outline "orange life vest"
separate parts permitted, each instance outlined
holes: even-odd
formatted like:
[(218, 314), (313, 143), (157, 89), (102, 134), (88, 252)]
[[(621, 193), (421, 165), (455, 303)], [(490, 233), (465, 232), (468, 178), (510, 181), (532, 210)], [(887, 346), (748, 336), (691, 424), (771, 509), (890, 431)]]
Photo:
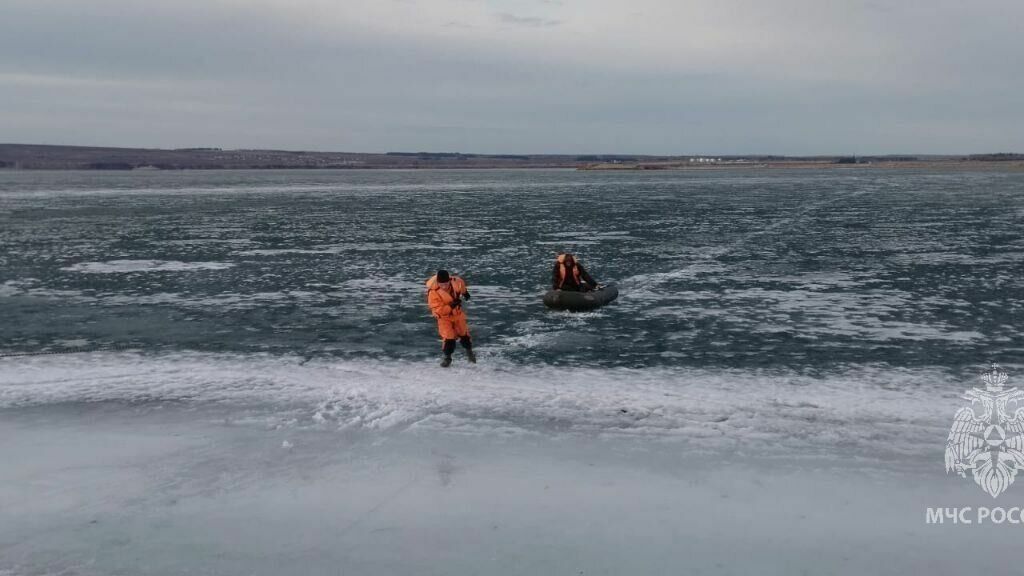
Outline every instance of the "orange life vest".
[[(558, 265), (558, 287), (561, 288), (566, 284), (568, 274), (566, 260), (566, 254), (559, 254), (557, 258)], [(578, 265), (574, 258), (572, 269), (573, 278), (577, 286), (581, 284), (581, 278)]]
[(435, 275), (426, 281), (427, 293), (427, 301), (431, 311), (434, 316), (440, 318), (451, 316), (462, 312), (461, 307), (454, 308), (451, 306), (455, 300), (467, 292), (465, 281), (459, 277), (451, 275), (448, 289), (442, 288), (437, 280)]

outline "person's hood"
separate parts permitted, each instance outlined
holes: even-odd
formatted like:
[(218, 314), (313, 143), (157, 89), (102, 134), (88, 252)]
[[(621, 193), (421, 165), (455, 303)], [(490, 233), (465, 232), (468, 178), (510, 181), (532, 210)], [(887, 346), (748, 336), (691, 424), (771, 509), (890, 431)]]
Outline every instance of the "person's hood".
[[(428, 290), (434, 290), (438, 288), (440, 284), (437, 280), (436, 273), (426, 281), (425, 284)], [(450, 278), (450, 282), (454, 282), (457, 277), (451, 274)]]

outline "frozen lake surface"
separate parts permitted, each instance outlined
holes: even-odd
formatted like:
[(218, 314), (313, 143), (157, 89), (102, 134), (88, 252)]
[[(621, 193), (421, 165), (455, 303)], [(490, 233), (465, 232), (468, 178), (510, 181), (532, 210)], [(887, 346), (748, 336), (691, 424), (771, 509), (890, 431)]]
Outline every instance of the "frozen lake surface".
[[(894, 574), (1004, 571), (1021, 527), (926, 525), (926, 507), (1016, 505), (1018, 484), (995, 502), (971, 481), (944, 474), (943, 452), (953, 415), (989, 361), (1001, 362), (1015, 385), (1024, 363), (1021, 263), (1024, 259), (1024, 174), (850, 170), (794, 172), (612, 173), (559, 171), (56, 173), (0, 172), (0, 556), (0, 575), (73, 574)], [(440, 265), (464, 275), (474, 295), (467, 308), (481, 363), (438, 369), (438, 342), (423, 300), (423, 281)], [(539, 303), (556, 251), (575, 250), (597, 279), (622, 287), (617, 303), (587, 314), (552, 313)]]
[(255, 425), (233, 410), (95, 404), (5, 411), (0, 419), (0, 456), (6, 464), (0, 471), (0, 556), (7, 574), (553, 574), (941, 574), (1003, 571), (1019, 542), (1019, 526), (926, 525), (926, 507), (991, 505), (993, 500), (970, 483), (943, 477), (940, 465), (881, 465), (816, 459), (768, 459), (696, 452), (678, 441), (544, 435), (456, 434), (417, 430), (389, 434)]

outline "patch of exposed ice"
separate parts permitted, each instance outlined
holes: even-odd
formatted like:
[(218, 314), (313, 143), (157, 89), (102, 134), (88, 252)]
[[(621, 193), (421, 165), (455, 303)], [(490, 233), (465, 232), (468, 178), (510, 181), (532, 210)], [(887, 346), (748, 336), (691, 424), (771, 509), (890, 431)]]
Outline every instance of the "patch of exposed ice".
[(874, 365), (856, 366), (831, 375), (811, 376), (790, 371), (716, 370), (690, 368), (602, 369), (521, 366), (482, 356), (480, 365), (469, 366), (457, 361), (455, 369), (441, 370), (430, 362), (377, 362), (264, 355), (97, 353), (0, 359), (0, 408), (78, 402), (183, 402), (201, 405), (238, 405), (262, 411), (287, 425), (384, 430), (444, 427), (464, 432), (489, 433), (496, 429), (551, 434), (602, 434), (677, 438), (692, 442), (697, 448), (750, 450), (762, 453), (786, 451), (886, 456), (919, 456), (942, 446), (961, 391), (977, 383), (957, 382), (945, 369), (906, 370)]
[(14, 281), (6, 281), (0, 285), (0, 297), (7, 297), (16, 295), (21, 294), (23, 290), (18, 282)]
[(155, 260), (112, 260), (103, 262), (81, 262), (61, 269), (65, 271), (95, 274), (111, 274), (145, 272), (176, 272), (206, 270), (221, 270), (233, 267), (234, 263), (222, 262), (190, 262)]
[(446, 251), (472, 250), (473, 246), (458, 244), (441, 244), (437, 245), (411, 242), (354, 242), (325, 245), (320, 245), (309, 248), (292, 248), (254, 249), (239, 251), (235, 253), (242, 256), (274, 256), (292, 254), (317, 255), (328, 254), (342, 254), (352, 252), (383, 251), (407, 251), (420, 250), (431, 251), (435, 250)]

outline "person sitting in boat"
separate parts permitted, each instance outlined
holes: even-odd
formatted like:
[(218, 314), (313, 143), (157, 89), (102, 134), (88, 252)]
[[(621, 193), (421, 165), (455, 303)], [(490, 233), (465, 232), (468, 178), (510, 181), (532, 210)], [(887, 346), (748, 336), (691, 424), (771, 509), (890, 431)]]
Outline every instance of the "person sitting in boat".
[(559, 290), (584, 292), (597, 289), (599, 285), (578, 262), (572, 254), (568, 253), (558, 254), (553, 270), (552, 279), (553, 290)]

